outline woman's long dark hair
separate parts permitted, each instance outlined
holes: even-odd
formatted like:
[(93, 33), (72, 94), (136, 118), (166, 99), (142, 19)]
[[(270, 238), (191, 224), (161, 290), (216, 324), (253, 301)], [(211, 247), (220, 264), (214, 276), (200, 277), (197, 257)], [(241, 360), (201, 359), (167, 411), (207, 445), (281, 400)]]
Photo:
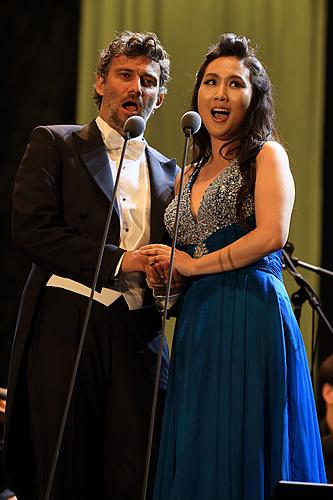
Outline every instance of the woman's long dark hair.
[[(242, 220), (242, 209), (246, 198), (249, 193), (253, 194), (256, 176), (255, 164), (257, 155), (267, 140), (279, 140), (275, 125), (275, 117), (272, 94), (272, 86), (266, 71), (255, 55), (255, 50), (251, 45), (251, 41), (243, 36), (238, 36), (232, 33), (228, 33), (220, 36), (218, 43), (209, 47), (203, 63), (197, 73), (195, 86), (193, 92), (191, 106), (193, 111), (198, 111), (198, 92), (207, 67), (214, 60), (222, 56), (235, 56), (249, 69), (252, 88), (252, 99), (244, 122), (241, 127), (237, 136), (223, 145), (219, 153), (225, 157), (222, 150), (227, 147), (227, 158), (237, 157), (244, 183), (239, 190), (236, 209), (237, 215)], [(198, 133), (193, 136), (193, 163), (204, 165), (211, 155), (211, 143), (209, 134), (203, 123)]]

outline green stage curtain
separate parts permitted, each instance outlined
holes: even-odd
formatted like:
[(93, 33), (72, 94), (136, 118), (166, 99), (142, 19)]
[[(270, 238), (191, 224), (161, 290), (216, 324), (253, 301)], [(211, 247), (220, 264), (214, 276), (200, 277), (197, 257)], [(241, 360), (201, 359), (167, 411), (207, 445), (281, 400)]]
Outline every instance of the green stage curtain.
[[(78, 72), (77, 121), (83, 123), (93, 118), (97, 114), (92, 99), (93, 76), (99, 52), (114, 36), (114, 31), (155, 31), (172, 58), (172, 77), (165, 102), (148, 123), (146, 136), (150, 143), (168, 155), (182, 162), (183, 146), (183, 136), (179, 125), (182, 114), (188, 110), (195, 74), (202, 61), (208, 46), (216, 41), (220, 33), (232, 32), (250, 37), (258, 45), (258, 56), (266, 65), (274, 86), (279, 130), (289, 154), (296, 185), (296, 200), (289, 240), (295, 244), (295, 255), (305, 261), (320, 265), (321, 245), (321, 215), (323, 110), (324, 106), (326, 0), (182, 0), (92, 0), (82, 0), (80, 36), (80, 52)], [(310, 307), (306, 305), (303, 312), (301, 324), (306, 344), (309, 350), (311, 327)], [(307, 271), (302, 271), (306, 279), (317, 287), (317, 278)], [(296, 288), (287, 275), (286, 282), (290, 293)]]

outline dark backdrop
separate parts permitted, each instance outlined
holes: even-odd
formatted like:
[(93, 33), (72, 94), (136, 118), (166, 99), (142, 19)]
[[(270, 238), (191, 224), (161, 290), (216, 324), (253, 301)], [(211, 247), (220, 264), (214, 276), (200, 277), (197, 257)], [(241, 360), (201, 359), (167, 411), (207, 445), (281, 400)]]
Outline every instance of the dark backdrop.
[(2, 5), (2, 18), (1, 35), (3, 39), (4, 56), (2, 60), (2, 91), (1, 95), (2, 137), (2, 159), (0, 193), (0, 220), (2, 229), (1, 260), (0, 315), (0, 386), (6, 386), (10, 350), (21, 291), (30, 268), (30, 262), (16, 251), (11, 242), (10, 230), (11, 198), (13, 182), (18, 165), (23, 154), (31, 131), (36, 125), (75, 122), (75, 112), (80, 0), (59, 0), (55, 2), (40, 1), (30, 2), (15, 0)]
[[(332, 29), (333, 31), (333, 2), (328, 0), (327, 7), (326, 63), (326, 87), (325, 110), (324, 142), (323, 153), (323, 196), (322, 219), (323, 223), (322, 244), (322, 267), (333, 271), (333, 198), (332, 194), (333, 186), (333, 92), (333, 64), (332, 60), (333, 46)], [(324, 311), (331, 324), (333, 324), (333, 278), (322, 277), (321, 282), (320, 295)], [(321, 324), (319, 327), (319, 363), (333, 351), (333, 335)]]

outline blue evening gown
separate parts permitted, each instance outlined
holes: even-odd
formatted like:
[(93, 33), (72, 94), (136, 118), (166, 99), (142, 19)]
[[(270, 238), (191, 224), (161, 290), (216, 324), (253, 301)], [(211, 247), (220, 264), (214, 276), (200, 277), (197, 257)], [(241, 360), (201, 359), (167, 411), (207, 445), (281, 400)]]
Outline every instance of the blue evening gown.
[[(283, 283), (280, 252), (275, 252), (244, 268), (215, 274), (194, 277), (180, 301), (173, 345), (171, 365), (154, 496), (154, 500), (267, 500), (278, 480), (326, 482), (316, 411), (306, 355), (301, 334)], [(248, 195), (245, 207), (247, 225), (237, 221), (235, 204), (238, 190), (242, 180), (237, 161), (232, 161), (210, 185), (204, 196), (196, 220), (191, 213), (191, 187), (198, 173), (193, 174), (184, 187), (181, 204), (178, 246), (195, 257), (217, 250), (233, 242), (255, 227), (254, 200)], [(170, 234), (173, 228), (177, 198), (167, 208), (165, 219)]]

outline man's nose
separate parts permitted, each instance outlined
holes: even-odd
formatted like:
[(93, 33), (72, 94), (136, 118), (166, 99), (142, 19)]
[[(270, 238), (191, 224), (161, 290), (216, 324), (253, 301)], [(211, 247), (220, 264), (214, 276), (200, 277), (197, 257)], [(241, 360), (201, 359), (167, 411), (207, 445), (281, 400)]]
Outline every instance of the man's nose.
[(141, 96), (142, 94), (142, 87), (140, 78), (137, 78), (133, 79), (129, 88), (129, 94), (134, 94), (137, 96)]

